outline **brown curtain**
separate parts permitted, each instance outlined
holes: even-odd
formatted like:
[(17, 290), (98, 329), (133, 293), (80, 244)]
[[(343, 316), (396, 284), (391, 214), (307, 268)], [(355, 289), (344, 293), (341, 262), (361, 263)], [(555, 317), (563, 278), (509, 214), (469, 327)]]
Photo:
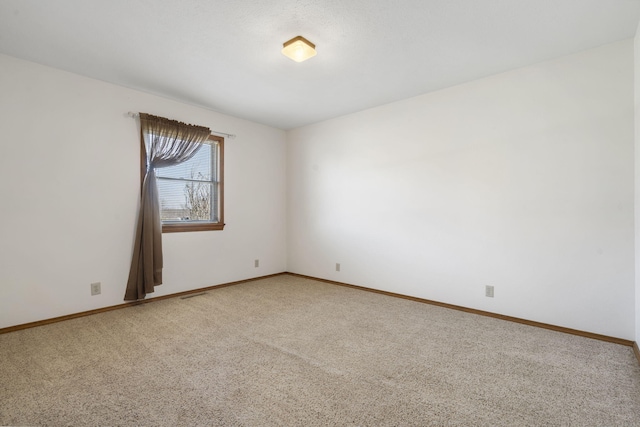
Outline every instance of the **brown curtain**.
[(175, 165), (190, 159), (208, 138), (210, 134), (210, 129), (199, 126), (189, 125), (176, 121), (143, 113), (140, 113), (141, 135), (147, 166), (142, 185), (141, 200), (136, 230), (133, 256), (124, 300), (135, 300), (144, 298), (146, 294), (154, 292), (154, 287), (162, 283), (162, 270), (163, 266), (162, 249), (162, 225), (159, 212), (159, 204), (155, 169)]

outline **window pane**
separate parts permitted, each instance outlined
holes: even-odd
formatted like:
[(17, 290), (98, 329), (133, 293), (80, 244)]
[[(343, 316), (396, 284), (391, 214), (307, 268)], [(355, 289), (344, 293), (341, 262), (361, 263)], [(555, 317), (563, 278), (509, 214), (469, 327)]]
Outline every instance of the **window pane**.
[[(211, 221), (212, 194), (213, 184), (205, 182), (182, 181), (168, 180), (158, 178), (157, 182), (160, 201), (160, 213), (162, 221)], [(218, 217), (216, 211), (214, 217)]]
[(174, 166), (159, 168), (156, 169), (156, 177), (162, 177), (184, 179), (193, 179), (207, 181), (211, 181), (212, 172), (211, 169), (212, 163), (211, 159), (212, 153), (212, 146), (209, 144), (202, 144), (202, 146), (192, 158), (187, 161)]

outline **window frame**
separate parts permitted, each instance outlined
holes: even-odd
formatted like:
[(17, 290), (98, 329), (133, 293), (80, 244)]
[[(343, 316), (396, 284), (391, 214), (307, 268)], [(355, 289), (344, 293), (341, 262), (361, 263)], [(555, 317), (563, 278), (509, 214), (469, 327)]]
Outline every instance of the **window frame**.
[[(162, 233), (184, 232), (211, 231), (223, 230), (225, 225), (224, 220), (224, 137), (216, 135), (209, 135), (207, 141), (212, 141), (212, 146), (217, 146), (217, 161), (218, 163), (217, 168), (218, 176), (213, 178), (213, 185), (216, 185), (216, 179), (217, 177), (218, 193), (219, 217), (217, 222), (209, 222), (199, 221), (191, 223), (187, 222), (174, 222), (168, 223), (162, 222)], [(146, 152), (143, 140), (141, 137), (141, 163), (142, 181), (146, 172)]]

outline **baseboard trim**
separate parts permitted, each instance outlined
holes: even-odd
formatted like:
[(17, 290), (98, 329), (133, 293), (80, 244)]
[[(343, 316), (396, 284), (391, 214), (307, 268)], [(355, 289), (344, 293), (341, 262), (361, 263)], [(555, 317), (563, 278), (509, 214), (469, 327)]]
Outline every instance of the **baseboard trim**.
[(394, 297), (456, 310), (465, 312), (508, 321), (560, 332), (622, 345), (633, 347), (640, 362), (640, 351), (637, 345), (634, 341), (572, 329), (544, 323), (523, 319), (480, 310), (465, 307), (401, 294), (345, 283), (288, 272), (287, 274), (303, 278), (310, 279), (327, 283), (371, 292)]
[(541, 328), (632, 347), (636, 357), (640, 364), (640, 349), (637, 342), (558, 326), (519, 318), (499, 314), (431, 300), (361, 286), (289, 272), (283, 272), (262, 276), (180, 292), (142, 300), (130, 302), (62, 316), (3, 328), (0, 328), (0, 334), (46, 325), (91, 315), (173, 298), (182, 297), (207, 291), (282, 275), (289, 275), (318, 281), (331, 284), (380, 294), (456, 310), (518, 323)]
[(251, 278), (202, 288), (170, 294), (142, 300), (134, 301), (116, 305), (62, 316), (3, 328), (0, 329), (0, 334), (3, 334), (25, 329), (41, 326), (96, 314), (135, 306), (162, 300), (200, 293), (211, 290), (231, 286), (276, 276), (287, 274), (286, 272)]

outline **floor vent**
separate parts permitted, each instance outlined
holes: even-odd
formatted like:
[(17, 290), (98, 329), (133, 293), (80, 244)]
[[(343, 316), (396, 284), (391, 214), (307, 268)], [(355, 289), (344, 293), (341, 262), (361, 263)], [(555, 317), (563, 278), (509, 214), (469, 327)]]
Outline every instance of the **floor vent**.
[(205, 292), (201, 292), (203, 293), (192, 294), (180, 297), (180, 299), (186, 299), (195, 297), (199, 296), (204, 295), (207, 293)]

